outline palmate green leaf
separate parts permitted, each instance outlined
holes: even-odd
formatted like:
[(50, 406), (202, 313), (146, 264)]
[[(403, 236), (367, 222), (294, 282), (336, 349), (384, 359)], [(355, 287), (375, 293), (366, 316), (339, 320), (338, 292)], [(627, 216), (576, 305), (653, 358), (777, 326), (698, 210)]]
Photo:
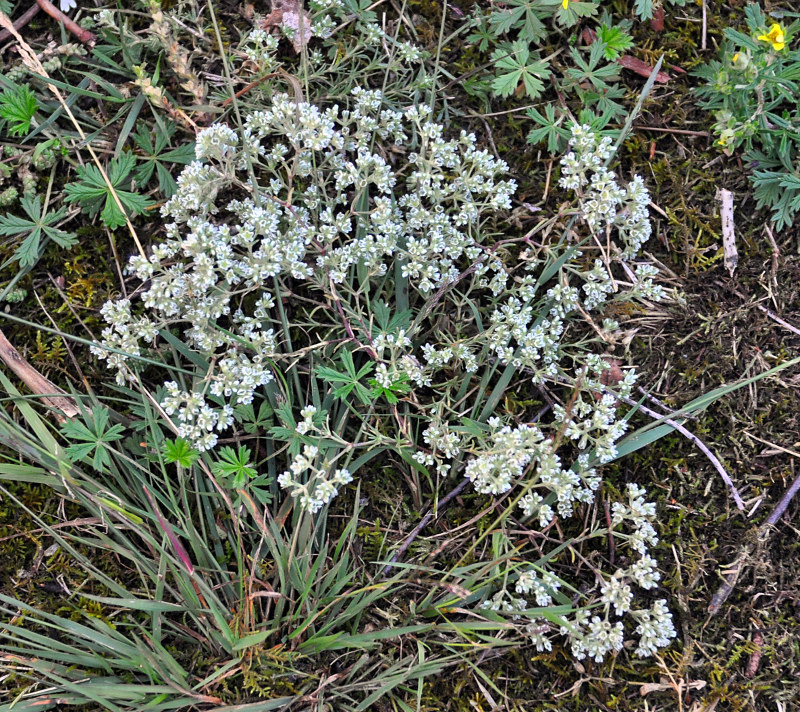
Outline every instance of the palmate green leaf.
[(0, 116), (8, 122), (8, 133), (14, 137), (29, 133), (31, 122), (39, 106), (35, 94), (27, 84), (18, 86), (12, 89), (6, 89), (0, 97)]
[(367, 405), (372, 402), (372, 394), (369, 388), (362, 384), (361, 380), (372, 372), (374, 365), (371, 361), (364, 364), (360, 369), (356, 370), (352, 354), (347, 351), (341, 351), (340, 358), (345, 371), (338, 371), (332, 368), (324, 366), (317, 367), (316, 372), (317, 376), (326, 382), (337, 386), (333, 391), (333, 396), (342, 401), (353, 392), (361, 403)]
[(545, 114), (543, 115), (533, 107), (527, 111), (527, 116), (539, 126), (531, 129), (527, 137), (527, 143), (538, 144), (546, 140), (548, 149), (552, 154), (567, 144), (570, 136), (570, 131), (562, 126), (566, 117), (564, 113), (560, 111), (557, 117), (555, 104), (547, 103), (544, 107)]
[(32, 267), (39, 260), (42, 238), (45, 237), (52, 240), (62, 247), (68, 249), (77, 244), (77, 236), (73, 233), (69, 233), (53, 226), (66, 217), (66, 209), (62, 207), (57, 211), (43, 215), (40, 196), (25, 196), (20, 203), (28, 218), (8, 214), (0, 218), (0, 235), (11, 237), (18, 237), (25, 236), (22, 242), (15, 251), (12, 259), (17, 260), (22, 268)]
[(597, 39), (605, 45), (604, 50), (604, 57), (608, 60), (614, 60), (618, 58), (620, 54), (634, 46), (633, 38), (618, 26), (608, 25), (603, 22), (597, 31)]
[(108, 429), (109, 417), (109, 410), (102, 406), (97, 406), (92, 413), (87, 413), (85, 418), (86, 424), (76, 419), (70, 420), (64, 423), (61, 428), (62, 435), (71, 440), (84, 441), (71, 444), (66, 448), (66, 452), (76, 460), (84, 460), (94, 451), (92, 466), (97, 471), (105, 471), (110, 465), (110, 457), (107, 445), (122, 438), (124, 429), (122, 425), (117, 424)]
[(538, 97), (544, 91), (544, 84), (542, 79), (548, 75), (549, 61), (531, 57), (530, 50), (525, 42), (518, 40), (509, 47), (505, 46), (495, 51), (492, 56), (496, 66), (498, 74), (492, 82), (492, 88), (495, 94), (506, 98), (516, 92), (520, 84), (523, 83), (527, 95), (532, 98)]
[(189, 442), (182, 438), (178, 437), (177, 438), (164, 440), (163, 451), (164, 458), (167, 463), (174, 463), (179, 465), (184, 468), (190, 468), (198, 458), (200, 454)]
[(598, 4), (594, 2), (589, 2), (577, 0), (569, 0), (566, 9), (560, 2), (555, 17), (557, 22), (566, 27), (571, 27), (578, 23), (581, 18), (593, 16), (597, 14)]
[(548, 3), (541, 0), (510, 0), (506, 5), (508, 9), (493, 12), (489, 18), (489, 22), (496, 36), (507, 34), (514, 30), (518, 30), (519, 38), (536, 45), (546, 38), (546, 28), (542, 20), (553, 15), (555, 3)]
[(620, 66), (615, 63), (604, 64), (605, 60), (604, 55), (605, 49), (603, 43), (595, 42), (590, 46), (587, 58), (576, 48), (571, 48), (571, 54), (576, 66), (567, 69), (566, 74), (574, 86), (579, 86), (586, 81), (590, 82), (595, 89), (607, 91), (610, 87), (606, 80), (614, 82), (619, 79)]
[(167, 124), (163, 127), (158, 126), (153, 139), (147, 125), (143, 123), (133, 135), (134, 142), (143, 154), (139, 156), (139, 164), (135, 172), (135, 178), (137, 185), (144, 186), (148, 184), (155, 173), (158, 180), (159, 190), (168, 198), (172, 196), (177, 188), (177, 184), (165, 164), (174, 164), (185, 165), (195, 160), (195, 145), (193, 141), (170, 150), (165, 150), (176, 130), (175, 124)]
[[(78, 180), (65, 186), (66, 202), (79, 204), (91, 215), (96, 215), (102, 206), (101, 219), (111, 230), (126, 224), (126, 217), (117, 204), (99, 169), (93, 165), (77, 168)], [(109, 180), (124, 209), (128, 212), (130, 217), (134, 217), (155, 203), (150, 199), (127, 189), (131, 181), (136, 159), (131, 153), (127, 152), (110, 162), (107, 171)]]
[(259, 475), (250, 462), (251, 454), (250, 448), (241, 445), (237, 450), (229, 446), (224, 446), (218, 450), (219, 461), (212, 463), (212, 473), (224, 480), (226, 485), (233, 489), (240, 489), (251, 479)]

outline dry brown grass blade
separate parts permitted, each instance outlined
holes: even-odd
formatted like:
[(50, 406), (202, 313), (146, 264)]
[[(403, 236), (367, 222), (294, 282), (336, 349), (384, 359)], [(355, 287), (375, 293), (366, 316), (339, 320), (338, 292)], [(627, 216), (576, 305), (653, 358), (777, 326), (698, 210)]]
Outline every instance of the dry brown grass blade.
[(47, 379), (28, 363), (0, 330), (0, 358), (28, 387), (34, 393), (40, 395), (45, 403), (63, 413), (62, 421), (66, 418), (72, 418), (81, 413), (77, 403), (60, 388)]
[[(147, 257), (135, 229), (130, 221), (117, 193), (106, 172), (92, 146), (87, 140), (84, 132), (58, 88), (49, 82), (48, 87), (57, 99), (68, 116), (82, 140), (85, 144), (110, 193), (118, 208), (125, 217), (127, 227), (142, 257)], [(18, 41), (20, 56), (23, 62), (30, 70), (45, 80), (49, 79), (49, 75), (44, 68), (35, 52), (21, 36), (14, 27), (9, 17), (0, 11), (0, 26), (4, 27)]]

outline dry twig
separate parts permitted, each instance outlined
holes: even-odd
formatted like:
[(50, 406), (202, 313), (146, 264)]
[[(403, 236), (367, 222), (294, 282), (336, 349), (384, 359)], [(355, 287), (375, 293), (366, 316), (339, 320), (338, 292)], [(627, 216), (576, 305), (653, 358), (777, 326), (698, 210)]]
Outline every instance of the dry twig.
[(738, 253), (736, 245), (734, 217), (734, 197), (731, 191), (724, 189), (718, 189), (716, 196), (720, 204), (720, 213), (724, 258), (725, 265), (732, 277), (738, 263)]
[(767, 308), (760, 305), (756, 305), (758, 309), (765, 313), (767, 316), (790, 331), (796, 334), (800, 335), (800, 329), (790, 324), (778, 316), (773, 312)]
[(63, 24), (66, 29), (77, 37), (80, 42), (92, 45), (96, 42), (96, 36), (91, 32), (80, 27), (79, 25), (53, 5), (49, 0), (36, 0), (36, 2), (42, 10), (54, 19)]
[(622, 397), (607, 390), (606, 392), (618, 398), (629, 405), (636, 407), (644, 413), (671, 426), (694, 443), (707, 457), (717, 470), (728, 487), (738, 508), (744, 512), (744, 504), (738, 491), (731, 479), (719, 460), (701, 440), (682, 425), (675, 420), (664, 416), (628, 398)]
[(40, 395), (45, 403), (63, 414), (60, 419), (76, 417), (80, 412), (77, 403), (60, 388), (47, 379), (28, 363), (19, 353), (0, 330), (0, 358), (35, 394)]
[[(25, 27), (39, 12), (41, 8), (39, 4), (34, 4), (29, 7), (27, 11), (20, 16), (13, 24), (14, 29), (18, 31)], [(0, 42), (5, 41), (13, 35), (9, 30), (5, 29), (0, 31)]]
[[(774, 531), (774, 527), (783, 515), (794, 497), (800, 489), (800, 475), (798, 475), (789, 487), (763, 524), (757, 529), (754, 537), (742, 546), (738, 555), (731, 566), (723, 574), (723, 581), (713, 596), (708, 608), (709, 615), (713, 616), (718, 612), (733, 590), (740, 575), (746, 561), (755, 547), (756, 542), (761, 544), (762, 546), (768, 542)], [(778, 445), (770, 444), (774, 447), (800, 459), (800, 453)], [(748, 436), (761, 442), (767, 442), (746, 433)]]
[[(397, 562), (404, 554), (411, 544), (432, 519), (434, 515), (434, 510), (432, 507), (423, 517), (419, 523), (406, 538), (401, 546), (392, 556), (389, 563), (383, 568), (382, 575), (386, 576), (392, 567), (392, 563)], [(438, 503), (436, 510), (437, 514), (470, 483), (470, 480), (465, 479), (441, 500)]]

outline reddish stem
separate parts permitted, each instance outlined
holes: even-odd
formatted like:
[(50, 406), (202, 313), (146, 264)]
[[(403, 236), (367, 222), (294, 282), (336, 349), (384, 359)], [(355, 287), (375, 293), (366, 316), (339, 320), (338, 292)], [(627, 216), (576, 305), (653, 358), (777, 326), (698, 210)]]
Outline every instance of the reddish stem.
[(92, 33), (82, 28), (74, 21), (58, 9), (48, 0), (36, 0), (36, 2), (42, 10), (56, 20), (64, 24), (65, 28), (77, 37), (80, 42), (91, 44), (96, 43), (96, 36)]

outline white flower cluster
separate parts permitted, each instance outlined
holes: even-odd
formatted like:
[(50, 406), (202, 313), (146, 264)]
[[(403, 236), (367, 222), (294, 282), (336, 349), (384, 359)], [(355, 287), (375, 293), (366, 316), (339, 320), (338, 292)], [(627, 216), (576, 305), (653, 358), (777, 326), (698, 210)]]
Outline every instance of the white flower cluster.
[(329, 477), (330, 465), (326, 462), (319, 468), (315, 464), (319, 451), (316, 446), (306, 445), (301, 452), (296, 455), (290, 464), (289, 469), (278, 476), (278, 483), (282, 488), (290, 490), (290, 494), (293, 498), (298, 499), (301, 507), (312, 514), (317, 512), (338, 495), (338, 488), (352, 482), (353, 478), (349, 471), (344, 468), (337, 469)]
[(516, 593), (527, 595), (533, 595), (538, 606), (545, 607), (552, 604), (552, 594), (561, 587), (561, 581), (549, 571), (545, 571), (540, 578), (536, 569), (533, 568), (520, 574), (515, 586)]
[(655, 602), (650, 610), (634, 612), (634, 617), (640, 622), (635, 631), (640, 635), (640, 643), (636, 650), (636, 654), (643, 658), (654, 654), (658, 649), (669, 645), (671, 640), (675, 638), (677, 634), (671, 616), (664, 599), (660, 599)]
[(553, 299), (554, 305), (550, 313), (550, 318), (542, 318), (533, 304), (526, 304), (516, 297), (509, 297), (503, 306), (496, 309), (491, 316), (491, 339), (490, 346), (503, 364), (511, 363), (518, 368), (525, 367), (531, 371), (535, 381), (541, 382), (547, 377), (555, 377), (558, 372), (559, 350), (560, 340), (564, 330), (564, 323), (561, 317), (574, 305), (573, 294), (558, 288), (553, 288), (548, 295)]
[(220, 410), (209, 405), (201, 393), (181, 391), (177, 383), (171, 381), (165, 383), (168, 394), (161, 404), (168, 416), (177, 415), (179, 436), (193, 443), (198, 450), (208, 450), (216, 445), (217, 439), (216, 431), (225, 430), (233, 421), (233, 408), (229, 405), (225, 405)]
[(559, 183), (562, 187), (576, 191), (581, 197), (581, 213), (591, 231), (595, 233), (609, 226), (615, 227), (625, 243), (623, 254), (626, 258), (634, 257), (652, 233), (648, 215), (649, 194), (641, 177), (637, 176), (623, 189), (617, 184), (615, 174), (605, 167), (612, 154), (611, 139), (607, 137), (599, 140), (589, 125), (573, 125), (570, 143), (571, 151), (561, 160), (562, 174)]
[(628, 522), (633, 531), (626, 537), (630, 546), (637, 551), (644, 557), (647, 553), (647, 548), (658, 543), (658, 536), (651, 522), (655, 515), (655, 505), (644, 500), (646, 492), (635, 484), (630, 482), (627, 487), (628, 499), (627, 505), (616, 501), (612, 506), (612, 524), (616, 526), (624, 522)]
[[(628, 568), (618, 570), (608, 577), (600, 576), (599, 601), (589, 608), (582, 608), (562, 616), (563, 624), (556, 630), (552, 623), (529, 610), (528, 596), (532, 596), (539, 607), (552, 606), (554, 597), (564, 584), (545, 564), (518, 571), (515, 585), (516, 597), (501, 589), (482, 603), (482, 608), (511, 614), (513, 620), (526, 620), (523, 630), (539, 651), (552, 650), (552, 638), (555, 632), (565, 636), (575, 657), (581, 659), (588, 657), (600, 663), (607, 654), (622, 650), (625, 634), (625, 616), (636, 622), (635, 633), (640, 636), (637, 655), (647, 656), (668, 645), (676, 635), (671, 616), (664, 599), (656, 601), (650, 609), (634, 610), (634, 584), (646, 589), (654, 588), (659, 577), (655, 562), (643, 548), (643, 543), (654, 544), (658, 541), (652, 526), (655, 515), (655, 505), (644, 501), (644, 491), (633, 483), (628, 488), (628, 504), (613, 507), (612, 525), (618, 537), (634, 552), (640, 554), (640, 558)], [(615, 529), (624, 522), (628, 522), (636, 532), (645, 532), (645, 535), (629, 535)], [(533, 495), (539, 507), (547, 506), (539, 495)]]
[[(458, 276), (460, 259), (480, 260), (477, 227), (481, 212), (509, 206), (514, 182), (500, 178), (508, 167), (477, 147), (474, 135), (463, 132), (456, 140), (444, 139), (442, 127), (428, 120), (428, 108), (414, 106), (404, 112), (386, 109), (380, 92), (355, 89), (351, 109), (334, 106), (324, 109), (277, 94), (270, 107), (246, 117), (243, 139), (227, 126), (217, 124), (199, 133), (196, 150), (198, 159), (180, 174), (176, 194), (164, 206), (167, 239), (154, 247), (149, 257), (134, 256), (128, 270), (149, 283), (140, 296), (149, 316), (134, 317), (127, 299), (107, 304), (102, 312), (109, 325), (103, 332), (103, 345), (116, 351), (95, 347), (94, 352), (118, 370), (118, 382), (126, 382), (129, 358), (142, 355), (142, 341), (152, 345), (160, 331), (182, 327), (184, 341), (211, 361), (205, 379), (195, 387), (219, 400), (203, 400), (204, 407), (218, 415), (191, 416), (188, 406), (178, 407), (172, 394), (171, 408), (183, 414), (181, 428), (200, 449), (212, 448), (222, 424), (230, 421), (219, 408), (249, 403), (257, 389), (273, 380), (271, 365), (279, 350), (271, 323), (275, 297), (271, 284), (287, 280), (309, 280), (325, 292), (332, 283), (342, 283), (355, 264), (369, 276), (384, 276), (391, 261), (400, 261), (405, 276), (423, 295), (443, 287)], [(423, 384), (428, 379), (412, 356), (402, 352), (412, 345), (407, 335), (376, 337), (376, 348), (392, 350), (392, 365), (377, 368), (378, 383), (388, 388), (405, 376)], [(408, 155), (408, 170), (402, 182), (375, 144), (407, 142), (409, 129), (421, 137), (416, 151)], [(252, 163), (268, 179), (241, 195)], [(478, 367), (468, 348), (455, 346), (454, 353), (474, 368)], [(253, 293), (254, 301), (241, 298)]]

